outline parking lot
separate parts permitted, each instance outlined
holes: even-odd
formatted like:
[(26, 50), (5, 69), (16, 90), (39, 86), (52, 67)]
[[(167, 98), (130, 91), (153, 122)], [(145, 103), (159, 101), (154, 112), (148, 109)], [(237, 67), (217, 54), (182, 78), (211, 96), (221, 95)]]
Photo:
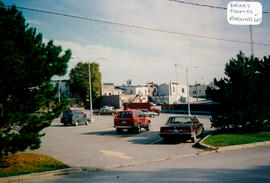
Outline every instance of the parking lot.
[[(45, 129), (46, 135), (42, 139), (42, 145), (40, 149), (33, 152), (38, 153), (43, 153), (53, 157), (67, 164), (72, 167), (93, 168), (102, 168), (145, 161), (156, 160), (173, 156), (190, 154), (203, 151), (192, 147), (193, 143), (189, 141), (183, 141), (167, 144), (163, 142), (162, 138), (159, 137), (159, 129), (166, 121), (171, 114), (161, 114), (160, 116), (150, 119), (152, 123), (152, 130), (149, 132), (143, 129), (141, 134), (123, 133), (125, 134), (117, 135), (113, 126), (113, 118), (115, 117), (110, 115), (106, 116), (95, 116), (95, 121), (89, 125), (73, 126), (65, 126), (61, 124), (59, 119), (54, 120), (51, 127)], [(205, 133), (209, 132), (210, 128), (210, 116), (197, 116), (200, 122), (204, 123)], [(85, 112), (89, 114), (89, 110)]]

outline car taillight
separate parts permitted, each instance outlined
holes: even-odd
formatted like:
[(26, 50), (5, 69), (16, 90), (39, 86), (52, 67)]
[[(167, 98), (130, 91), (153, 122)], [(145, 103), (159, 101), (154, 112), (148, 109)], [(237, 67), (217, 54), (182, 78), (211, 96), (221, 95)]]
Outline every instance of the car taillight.
[(162, 127), (161, 132), (169, 133), (167, 132), (172, 132), (172, 129), (169, 129), (163, 128)]
[(190, 132), (192, 130), (190, 129), (182, 129), (181, 132)]

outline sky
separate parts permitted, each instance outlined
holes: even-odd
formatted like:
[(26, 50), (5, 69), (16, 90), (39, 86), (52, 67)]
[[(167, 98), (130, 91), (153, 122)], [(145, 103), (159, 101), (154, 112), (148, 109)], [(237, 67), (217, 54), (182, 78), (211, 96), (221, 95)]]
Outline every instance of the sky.
[[(154, 82), (158, 84), (176, 81), (186, 84), (186, 67), (189, 71), (189, 84), (197, 83), (207, 84), (215, 78), (219, 79), (225, 77), (224, 72), (225, 64), (242, 50), (248, 57), (251, 53), (250, 44), (245, 44), (208, 39), (158, 32), (78, 19), (25, 10), (20, 10), (31, 27), (35, 27), (43, 36), (44, 41), (53, 40), (56, 45), (60, 45), (64, 50), (71, 49), (73, 57), (69, 62), (69, 70), (79, 62), (99, 62), (102, 76), (102, 82), (106, 83), (110, 82), (119, 85), (125, 84), (128, 79), (132, 79), (132, 84), (144, 85), (148, 82)], [(201, 7), (164, 0), (3, 0), (4, 5), (12, 5), (66, 14), (132, 25), (142, 26), (171, 31), (243, 41), (250, 41), (249, 25), (230, 25), (227, 21), (227, 14), (226, 10)], [(262, 24), (252, 26), (254, 42), (270, 44), (270, 14), (263, 14)], [(226, 7), (230, 0), (190, 0), (190, 2)], [(270, 55), (270, 47), (254, 45), (254, 55), (261, 58)], [(259, 0), (264, 10), (270, 12), (270, 0)], [(69, 78), (67, 74), (61, 78), (62, 79)]]

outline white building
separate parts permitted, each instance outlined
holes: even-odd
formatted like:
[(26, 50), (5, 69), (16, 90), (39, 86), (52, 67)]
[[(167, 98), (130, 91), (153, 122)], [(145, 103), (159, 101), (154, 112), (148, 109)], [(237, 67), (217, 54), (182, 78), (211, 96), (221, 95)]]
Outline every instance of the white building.
[(126, 94), (135, 94), (139, 96), (141, 101), (143, 102), (147, 102), (148, 100), (148, 96), (150, 92), (150, 88), (148, 86), (144, 86), (139, 85), (135, 86), (118, 86), (117, 88), (124, 90)]
[(197, 98), (206, 98), (206, 92), (205, 92), (208, 86), (209, 85), (201, 85), (197, 86), (190, 86), (190, 90), (189, 94), (190, 92), (190, 97)]
[(211, 83), (210, 83), (207, 85), (203, 84), (198, 86), (190, 86), (190, 97), (201, 99), (205, 99), (206, 97), (206, 91), (208, 87), (212, 88), (216, 88), (216, 87), (212, 81)]
[(168, 82), (170, 83), (166, 83), (159, 85), (157, 85), (156, 90), (156, 96), (153, 96), (154, 100), (155, 100), (159, 103), (169, 104), (180, 103), (184, 103), (186, 102), (187, 92), (187, 87), (178, 83), (172, 82)]
[(101, 96), (107, 96), (114, 95), (115, 89), (114, 88), (114, 84), (112, 83), (102, 83), (101, 94)]

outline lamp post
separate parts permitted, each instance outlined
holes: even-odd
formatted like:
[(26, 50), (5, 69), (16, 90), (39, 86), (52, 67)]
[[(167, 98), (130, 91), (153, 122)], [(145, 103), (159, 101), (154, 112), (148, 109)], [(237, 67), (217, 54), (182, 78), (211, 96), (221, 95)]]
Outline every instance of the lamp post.
[(178, 66), (181, 66), (186, 72), (186, 77), (187, 91), (187, 96), (188, 110), (188, 115), (190, 115), (190, 106), (189, 95), (190, 97), (189, 92), (189, 84), (188, 75), (189, 69), (195, 68), (199, 68), (196, 66), (194, 66), (190, 68), (185, 68), (181, 65)]
[[(91, 87), (92, 89), (91, 84), (91, 74), (90, 70), (91, 71), (90, 67), (90, 63), (88, 60), (88, 65), (89, 79), (89, 100), (90, 114), (90, 122), (94, 122), (93, 112), (92, 105), (92, 94)], [(95, 61), (99, 59), (107, 60), (105, 59), (107, 58), (101, 57), (97, 58), (93, 61)]]
[(175, 68), (176, 80), (176, 84), (178, 81), (177, 70), (177, 66), (182, 66), (178, 64), (174, 64)]
[(58, 88), (59, 87), (58, 94), (58, 96), (59, 94), (58, 99), (59, 104), (61, 100), (61, 80), (59, 78)]

